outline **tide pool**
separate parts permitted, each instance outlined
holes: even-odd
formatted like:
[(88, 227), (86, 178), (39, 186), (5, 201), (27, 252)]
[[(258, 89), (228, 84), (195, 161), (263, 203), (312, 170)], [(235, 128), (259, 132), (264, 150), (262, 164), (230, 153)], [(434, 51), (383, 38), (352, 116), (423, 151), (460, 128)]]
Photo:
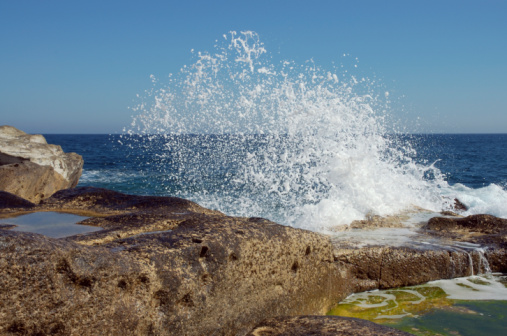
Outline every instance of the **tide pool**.
[(357, 293), (350, 296), (331, 310), (327, 315), (333, 315), (353, 317), (365, 319), (418, 335), (507, 335), (507, 276), (500, 274), (489, 274), (448, 280), (433, 281), (423, 285), (386, 290)]
[(2, 219), (0, 219), (0, 224), (7, 225), (16, 225), (10, 229), (16, 231), (29, 232), (41, 234), (54, 238), (62, 238), (77, 234), (92, 232), (100, 230), (102, 228), (85, 225), (79, 225), (77, 223), (87, 218), (89, 218), (68, 213), (50, 212), (35, 212), (33, 213)]

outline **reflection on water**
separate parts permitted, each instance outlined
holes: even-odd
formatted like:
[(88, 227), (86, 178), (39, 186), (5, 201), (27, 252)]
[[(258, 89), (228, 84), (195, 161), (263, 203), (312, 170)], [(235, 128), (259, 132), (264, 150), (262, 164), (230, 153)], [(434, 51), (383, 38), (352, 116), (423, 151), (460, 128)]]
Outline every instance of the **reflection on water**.
[(55, 238), (61, 238), (83, 233), (94, 232), (102, 229), (100, 227), (96, 227), (85, 225), (81, 225), (75, 224), (89, 217), (80, 216), (72, 214), (55, 212), (37, 212), (4, 219), (0, 219), (0, 225), (17, 225), (11, 229), (17, 231), (36, 233)]
[(457, 279), (433, 281), (424, 285), (387, 290), (358, 293), (350, 296), (331, 310), (328, 314), (366, 319), (377, 323), (384, 324), (418, 335), (507, 335), (507, 276), (498, 273)]

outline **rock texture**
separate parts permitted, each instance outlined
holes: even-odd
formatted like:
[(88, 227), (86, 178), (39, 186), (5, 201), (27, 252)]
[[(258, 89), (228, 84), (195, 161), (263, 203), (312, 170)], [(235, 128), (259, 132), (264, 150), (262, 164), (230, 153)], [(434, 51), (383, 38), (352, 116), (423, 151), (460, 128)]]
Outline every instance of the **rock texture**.
[[(0, 229), (0, 288), (0, 334), (59, 334), (93, 335), (99, 334), (118, 335), (245, 335), (259, 322), (270, 316), (324, 313), (329, 306), (341, 299), (348, 290), (342, 287), (341, 276), (333, 261), (332, 247), (327, 236), (283, 226), (258, 218), (234, 218), (203, 208), (192, 202), (176, 198), (130, 196), (101, 189), (78, 188), (59, 192), (38, 206), (38, 210), (94, 211), (96, 216), (87, 222), (103, 227), (103, 231), (60, 239), (53, 239), (39, 235)], [(4, 213), (20, 209), (5, 207)]]
[[(431, 280), (469, 275), (480, 269), (481, 258), (461, 249), (372, 246), (356, 249), (333, 246), (329, 237), (308, 231), (282, 226), (264, 219), (231, 217), (179, 198), (127, 195), (103, 189), (83, 187), (60, 191), (36, 205), (5, 192), (0, 193), (0, 216), (36, 211), (62, 211), (92, 216), (81, 223), (102, 227), (100, 231), (57, 239), (0, 227), (0, 335), (7, 335), (247, 335), (301, 335), (305, 334), (324, 335), (335, 332), (346, 334), (388, 334), (389, 330), (367, 322), (329, 317), (306, 317), (290, 318), (286, 316), (323, 314), (333, 305), (353, 292), (418, 284)], [(507, 259), (499, 253), (486, 256), (495, 261), (498, 268), (505, 267)]]
[[(428, 233), (438, 237), (442, 237), (454, 240), (475, 243), (485, 247), (485, 255), (489, 262), (491, 270), (495, 272), (507, 272), (507, 219), (499, 218), (489, 215), (481, 214), (479, 215), (474, 215), (463, 218), (451, 218), (437, 217), (430, 219), (424, 228)], [(478, 259), (477, 255), (474, 260)]]
[(75, 187), (81, 175), (83, 164), (82, 157), (75, 153), (64, 153), (60, 146), (48, 144), (42, 135), (30, 135), (10, 126), (0, 126), (0, 189), (17, 195), (35, 203), (50, 196), (58, 190)]
[(306, 336), (310, 335), (329, 336), (345, 335), (350, 336), (399, 336), (412, 335), (408, 333), (380, 325), (364, 320), (354, 318), (331, 316), (299, 316), (295, 317), (284, 317), (272, 318), (262, 322), (249, 333), (248, 336)]

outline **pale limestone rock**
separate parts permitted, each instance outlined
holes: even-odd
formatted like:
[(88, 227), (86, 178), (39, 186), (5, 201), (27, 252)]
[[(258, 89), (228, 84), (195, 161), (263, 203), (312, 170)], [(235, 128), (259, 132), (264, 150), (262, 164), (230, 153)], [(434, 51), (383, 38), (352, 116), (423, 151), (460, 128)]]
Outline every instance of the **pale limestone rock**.
[(37, 202), (44, 198), (48, 197), (58, 190), (75, 187), (82, 172), (83, 160), (81, 156), (75, 153), (64, 153), (60, 146), (48, 144), (42, 135), (30, 135), (11, 126), (0, 126), (0, 189), (17, 195), (33, 202)]

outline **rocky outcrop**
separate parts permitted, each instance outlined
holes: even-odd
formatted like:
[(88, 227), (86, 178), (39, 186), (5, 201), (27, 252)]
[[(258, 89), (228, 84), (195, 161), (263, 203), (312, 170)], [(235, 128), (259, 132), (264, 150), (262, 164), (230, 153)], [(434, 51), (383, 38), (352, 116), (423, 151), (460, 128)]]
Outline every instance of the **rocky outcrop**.
[[(70, 191), (62, 191), (37, 206), (37, 210), (83, 211), (83, 204), (96, 215), (86, 222), (102, 227), (102, 231), (60, 239), (9, 230), (0, 230), (0, 308), (0, 334), (67, 334), (94, 335), (98, 333), (112, 335), (245, 335), (258, 323), (269, 316), (324, 313), (327, 308), (342, 298), (348, 291), (333, 261), (332, 247), (328, 238), (319, 234), (283, 226), (258, 218), (234, 218), (203, 208), (192, 202), (176, 198), (130, 196), (101, 189), (77, 188)], [(5, 208), (4, 212), (14, 212), (20, 209)]]
[[(329, 317), (308, 317), (288, 318), (287, 316), (323, 314), (333, 305), (353, 292), (418, 284), (431, 280), (469, 275), (480, 270), (480, 256), (463, 250), (450, 248), (369, 246), (361, 248), (346, 248), (333, 244), (328, 236), (276, 224), (265, 219), (231, 217), (179, 198), (127, 195), (104, 189), (82, 187), (60, 191), (37, 205), (27, 202), (25, 207), (18, 197), (0, 192), (0, 216), (28, 211), (62, 211), (92, 216), (80, 223), (102, 227), (100, 231), (57, 239), (36, 234), (13, 231), (12, 227), (0, 228), (0, 334), (77, 335), (243, 335), (296, 335), (311, 331), (318, 335), (345, 330), (353, 336), (352, 330), (385, 334), (372, 323)], [(496, 263), (505, 266), (507, 259), (496, 254)]]
[(269, 319), (264, 321), (254, 328), (247, 336), (269, 336), (273, 335), (282, 336), (305, 336), (309, 335), (328, 336), (344, 335), (353, 336), (371, 336), (375, 335), (396, 336), (412, 335), (408, 333), (380, 325), (364, 320), (354, 318), (333, 316), (298, 316), (296, 317), (278, 317)]
[(19, 196), (36, 203), (43, 199), (48, 197), (58, 190), (76, 187), (81, 174), (83, 165), (82, 157), (75, 153), (64, 153), (60, 146), (48, 144), (42, 135), (30, 135), (10, 126), (0, 126), (0, 189)]
[(474, 243), (485, 247), (484, 253), (489, 262), (490, 269), (495, 272), (507, 272), (507, 219), (484, 214), (470, 216), (463, 218), (455, 218), (437, 217), (430, 219), (424, 228), (428, 234), (453, 240)]

